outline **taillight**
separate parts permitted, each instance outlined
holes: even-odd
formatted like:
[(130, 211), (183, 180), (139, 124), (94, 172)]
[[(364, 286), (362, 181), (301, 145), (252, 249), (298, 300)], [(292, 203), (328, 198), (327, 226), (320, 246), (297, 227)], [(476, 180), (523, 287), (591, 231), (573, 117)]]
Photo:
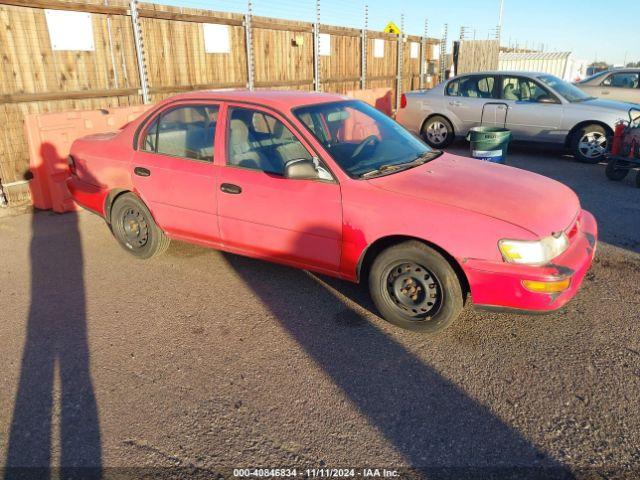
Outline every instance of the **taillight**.
[(402, 93), (400, 103), (400, 108), (405, 108), (407, 105), (406, 95)]
[(76, 165), (73, 156), (69, 155), (67, 159), (67, 162), (70, 172), (75, 175), (76, 173)]

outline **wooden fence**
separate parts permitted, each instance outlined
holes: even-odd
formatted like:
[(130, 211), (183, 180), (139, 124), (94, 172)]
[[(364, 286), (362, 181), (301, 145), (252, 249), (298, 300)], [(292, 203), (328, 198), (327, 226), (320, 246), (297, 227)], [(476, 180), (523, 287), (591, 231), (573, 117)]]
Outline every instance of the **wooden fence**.
[(454, 50), (455, 72), (459, 74), (482, 71), (494, 70), (498, 70), (499, 40), (461, 40), (454, 43)]
[[(71, 0), (0, 0), (0, 119), (3, 125), (0, 141), (0, 178), (10, 205), (30, 202), (28, 186), (22, 182), (28, 171), (28, 157), (23, 127), (24, 114), (79, 109), (92, 109), (143, 103), (141, 78), (130, 6), (125, 0), (89, 0), (80, 2)], [(249, 80), (246, 39), (249, 27), (244, 15), (148, 4), (137, 4), (150, 102), (155, 102), (177, 92), (213, 88), (246, 88)], [(399, 36), (378, 32), (319, 24), (319, 33), (329, 34), (331, 39), (330, 55), (319, 55), (318, 88), (324, 91), (341, 93), (361, 87), (364, 74), (366, 88), (391, 87), (395, 92), (400, 72), (401, 92), (421, 86), (421, 58), (431, 64), (438, 40), (405, 35), (398, 64)], [(254, 88), (275, 88), (314, 89), (315, 66), (314, 24), (262, 17), (250, 17)], [(94, 41), (93, 51), (61, 51), (52, 49), (44, 9), (90, 12)], [(230, 49), (228, 53), (205, 53), (203, 24), (228, 25)], [(431, 87), (437, 76), (422, 77), (422, 86)], [(362, 47), (364, 43), (367, 52), (364, 73), (362, 66)], [(384, 53), (380, 57), (380, 40), (384, 46)]]

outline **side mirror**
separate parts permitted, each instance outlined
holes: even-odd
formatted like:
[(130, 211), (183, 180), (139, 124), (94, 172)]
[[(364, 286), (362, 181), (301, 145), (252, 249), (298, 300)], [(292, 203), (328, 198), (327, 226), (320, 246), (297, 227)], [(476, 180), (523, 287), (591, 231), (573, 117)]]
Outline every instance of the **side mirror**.
[(314, 163), (312, 159), (305, 159), (301, 158), (288, 161), (284, 167), (284, 177), (291, 179), (318, 179), (319, 176)]
[(558, 102), (555, 98), (549, 95), (546, 95), (539, 97), (537, 100), (538, 103), (551, 104), (557, 104)]

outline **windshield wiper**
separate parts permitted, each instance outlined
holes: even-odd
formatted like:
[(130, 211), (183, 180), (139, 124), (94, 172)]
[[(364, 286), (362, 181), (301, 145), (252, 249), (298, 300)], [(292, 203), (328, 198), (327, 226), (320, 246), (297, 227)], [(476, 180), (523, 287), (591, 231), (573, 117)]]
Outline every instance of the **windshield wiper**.
[(395, 164), (384, 164), (377, 168), (362, 174), (358, 177), (365, 179), (366, 178), (371, 178), (376, 176), (380, 176), (404, 170), (418, 166), (428, 162), (440, 156), (443, 152), (439, 150), (431, 150), (420, 155), (412, 161)]

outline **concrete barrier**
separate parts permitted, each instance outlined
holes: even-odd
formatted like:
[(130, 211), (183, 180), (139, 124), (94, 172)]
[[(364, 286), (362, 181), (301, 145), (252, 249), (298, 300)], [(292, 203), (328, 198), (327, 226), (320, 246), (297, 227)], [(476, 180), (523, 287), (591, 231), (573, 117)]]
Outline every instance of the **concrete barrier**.
[(73, 111), (38, 114), (30, 114), (25, 117), (25, 129), (30, 160), (30, 170), (33, 176), (30, 186), (34, 208), (49, 210), (61, 213), (77, 209), (66, 187), (65, 180), (69, 174), (67, 159), (71, 145), (75, 139), (92, 134), (117, 130), (144, 113), (151, 105), (136, 106), (84, 111)]

